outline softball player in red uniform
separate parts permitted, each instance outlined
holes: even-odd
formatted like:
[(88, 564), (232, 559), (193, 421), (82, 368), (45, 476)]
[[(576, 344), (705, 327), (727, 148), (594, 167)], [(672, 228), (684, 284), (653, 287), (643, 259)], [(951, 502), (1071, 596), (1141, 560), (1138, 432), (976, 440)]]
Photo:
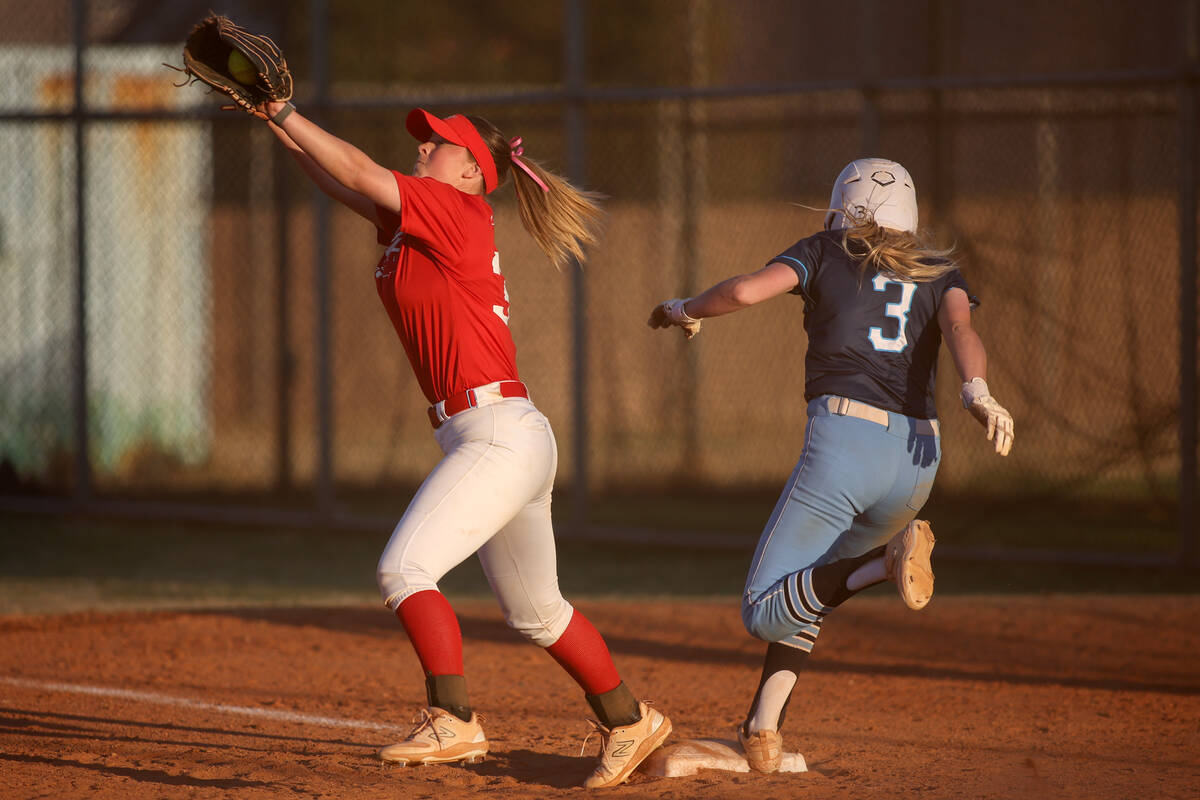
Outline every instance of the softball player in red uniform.
[(456, 115), (442, 119), (418, 108), (407, 116), (406, 127), (419, 143), (411, 176), (390, 170), (295, 112), (291, 104), (269, 103), (262, 109), (276, 135), (323, 191), (373, 223), (385, 250), (375, 271), (376, 288), (425, 395), (434, 436), (445, 455), (419, 488), (381, 555), (377, 576), (383, 598), (405, 627), (425, 672), (428, 707), (409, 737), (380, 751), (381, 759), (406, 765), (476, 760), (486, 754), (489, 744), (469, 701), (463, 667), (463, 646), (458, 620), (436, 583), (454, 566), (476, 553), (510, 626), (549, 653), (578, 682), (599, 719), (602, 747), (599, 763), (583, 785), (599, 788), (619, 784), (671, 733), (671, 723), (662, 713), (637, 700), (619, 677), (604, 640), (588, 620), (561, 597), (551, 521), (551, 491), (557, 463), (556, 442), (546, 417), (534, 406), (518, 374), (509, 322), (509, 300), (494, 237), (493, 213), (485, 197), (513, 176), (522, 222), (555, 264), (583, 256), (582, 244), (594, 241), (589, 226), (599, 214), (593, 198), (523, 156), (520, 138), (509, 139), (482, 117)]
[(1008, 455), (1013, 435), (1012, 417), (990, 395), (985, 379), (987, 354), (971, 326), (970, 311), (977, 303), (948, 253), (929, 247), (917, 233), (917, 203), (912, 179), (902, 165), (882, 159), (860, 159), (848, 165), (835, 181), (825, 231), (800, 240), (756, 272), (725, 280), (692, 299), (666, 301), (653, 309), (650, 327), (680, 326), (689, 338), (698, 332), (703, 318), (730, 313), (790, 291), (804, 299), (805, 328), (809, 338), (804, 371), (808, 419), (803, 452), (761, 536), (748, 575), (742, 602), (743, 621), (750, 634), (769, 642), (758, 688), (738, 735), (752, 769), (768, 772), (778, 769), (782, 755), (781, 726), (788, 701), (826, 615), (859, 590), (891, 579), (908, 607), (920, 610), (932, 597), (934, 577), (930, 561), (934, 538), (928, 522), (913, 519), (928, 497), (940, 457), (940, 438), (933, 393), (938, 351), (944, 336), (962, 380), (963, 405), (983, 424), (999, 455)]

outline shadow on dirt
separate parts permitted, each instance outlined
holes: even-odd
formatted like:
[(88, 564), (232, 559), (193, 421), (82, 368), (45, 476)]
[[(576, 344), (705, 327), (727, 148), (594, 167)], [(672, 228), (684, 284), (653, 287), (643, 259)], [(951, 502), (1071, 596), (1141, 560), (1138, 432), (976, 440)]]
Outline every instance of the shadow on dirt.
[[(213, 748), (219, 746), (202, 739), (206, 735), (221, 737), (234, 737), (252, 741), (261, 740), (265, 745), (259, 749), (244, 743), (237, 744), (239, 750), (260, 750), (264, 752), (279, 752), (281, 744), (265, 744), (269, 742), (297, 742), (298, 746), (327, 745), (340, 751), (348, 747), (361, 748), (372, 755), (378, 745), (341, 739), (314, 737), (309, 731), (293, 736), (267, 733), (236, 726), (225, 728), (190, 726), (112, 717), (98, 717), (0, 706), (0, 715), (13, 715), (0, 717), (0, 736), (18, 733), (23, 736), (41, 736), (55, 739), (76, 738), (94, 741), (98, 737), (116, 741), (137, 741), (193, 747)], [(142, 729), (141, 735), (114, 735), (111, 730), (114, 726), (124, 729)], [(172, 735), (191, 734), (191, 739), (169, 739), (164, 732), (168, 732)]]
[(276, 785), (268, 782), (238, 779), (208, 779), (185, 775), (174, 775), (162, 770), (116, 767), (61, 758), (0, 753), (0, 760), (20, 764), (41, 764), (56, 767), (71, 767), (109, 777), (123, 777), (142, 783), (156, 784), (166, 786), (185, 786), (200, 789), (232, 789), (269, 788)]
[[(937, 680), (989, 681), (1031, 686), (1059, 686), (1102, 690), (1162, 693), (1184, 696), (1200, 695), (1200, 684), (1148, 680), (1125, 674), (1082, 676), (1049, 672), (1035, 673), (997, 670), (991, 661), (982, 660), (977, 669), (929, 666), (917, 664), (866, 664), (822, 656), (811, 658), (807, 670), (821, 673), (918, 678)], [(384, 610), (365, 608), (246, 608), (179, 612), (187, 614), (218, 614), (281, 625), (316, 626), (348, 633), (393, 637), (404, 634), (395, 619)], [(688, 663), (743, 664), (753, 670), (760, 666), (760, 653), (746, 650), (743, 643), (732, 643), (728, 646), (685, 644), (653, 638), (605, 634), (605, 639), (614, 654)], [(465, 639), (511, 645), (518, 648), (530, 647), (494, 613), (459, 611), (460, 626)]]
[(559, 789), (579, 786), (594, 767), (594, 759), (580, 758), (532, 751), (527, 749), (494, 752), (482, 763), (472, 769), (480, 775), (508, 778), (526, 786), (540, 786)]

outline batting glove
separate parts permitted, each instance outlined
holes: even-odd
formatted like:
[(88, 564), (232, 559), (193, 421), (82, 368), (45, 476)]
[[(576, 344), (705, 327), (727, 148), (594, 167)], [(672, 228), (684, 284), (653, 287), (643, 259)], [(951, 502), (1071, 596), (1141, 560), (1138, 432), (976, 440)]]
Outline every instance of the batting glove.
[(1010, 451), (1014, 437), (1014, 425), (1012, 415), (996, 402), (990, 394), (985, 379), (976, 377), (962, 385), (960, 394), (964, 407), (986, 428), (988, 441), (994, 441), (996, 453), (1006, 457)]
[(690, 317), (683, 308), (690, 297), (681, 299), (674, 299), (661, 303), (654, 308), (647, 323), (652, 328), (664, 328), (674, 325), (682, 328), (687, 339), (694, 337), (699, 331), (701, 327), (701, 320)]

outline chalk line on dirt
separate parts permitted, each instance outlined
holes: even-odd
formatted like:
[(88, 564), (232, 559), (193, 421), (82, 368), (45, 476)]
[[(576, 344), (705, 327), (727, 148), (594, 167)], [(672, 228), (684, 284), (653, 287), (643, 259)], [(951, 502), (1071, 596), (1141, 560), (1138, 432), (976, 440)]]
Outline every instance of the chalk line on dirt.
[(166, 695), (150, 692), (116, 688), (41, 681), (7, 677), (0, 677), (0, 683), (18, 687), (45, 691), (75, 693), (94, 696), (111, 697), (129, 700), (190, 708), (200, 710), (264, 718), (278, 721), (346, 728), (389, 731), (398, 729), (395, 725), (359, 720), (336, 718), (285, 711), (206, 702), (189, 698)]

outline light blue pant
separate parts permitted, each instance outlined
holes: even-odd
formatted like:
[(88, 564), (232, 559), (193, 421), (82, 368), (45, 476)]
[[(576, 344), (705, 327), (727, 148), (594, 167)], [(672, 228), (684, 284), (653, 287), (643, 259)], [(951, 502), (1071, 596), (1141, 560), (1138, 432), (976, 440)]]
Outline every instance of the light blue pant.
[(819, 631), (821, 620), (829, 610), (813, 596), (808, 568), (862, 555), (886, 542), (917, 515), (930, 493), (940, 458), (940, 437), (915, 433), (917, 420), (889, 411), (889, 426), (854, 417), (833, 415), (827, 409), (824, 396), (810, 401), (804, 450), (760, 538), (748, 575), (742, 601), (742, 616), (745, 627), (754, 637), (810, 651)]

